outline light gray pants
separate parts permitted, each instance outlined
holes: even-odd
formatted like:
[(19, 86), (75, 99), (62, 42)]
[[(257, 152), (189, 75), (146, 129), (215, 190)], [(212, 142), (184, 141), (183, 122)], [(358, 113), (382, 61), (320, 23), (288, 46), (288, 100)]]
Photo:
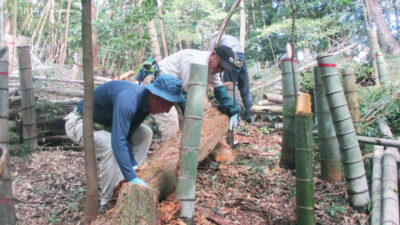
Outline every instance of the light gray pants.
[[(94, 137), (96, 156), (98, 163), (99, 173), (99, 185), (101, 190), (100, 195), (100, 204), (105, 205), (112, 197), (114, 187), (123, 179), (123, 176), (113, 153), (111, 143), (111, 133), (105, 130), (94, 130)], [(141, 124), (133, 133), (130, 138), (130, 141), (132, 145), (132, 152), (139, 166), (146, 158), (148, 150), (151, 144), (153, 132), (147, 125)], [(66, 122), (65, 127), (67, 136), (74, 142), (82, 146), (83, 146), (83, 129), (82, 118), (73, 112), (72, 112), (65, 118)]]

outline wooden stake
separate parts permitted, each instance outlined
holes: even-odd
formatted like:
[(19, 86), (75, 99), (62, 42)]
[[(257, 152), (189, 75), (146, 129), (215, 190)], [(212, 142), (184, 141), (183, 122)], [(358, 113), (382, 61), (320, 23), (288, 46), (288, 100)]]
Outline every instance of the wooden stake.
[(177, 198), (181, 200), (181, 206), (182, 206), (179, 217), (187, 224), (194, 224), (194, 210), (196, 185), (197, 169), (199, 155), (201, 135), (202, 127), (203, 123), (204, 105), (207, 89), (207, 78), (208, 70), (207, 66), (196, 64), (190, 64), (190, 70), (189, 87), (187, 97), (184, 116), (184, 124), (182, 132), (182, 137), (179, 158), (179, 163), (178, 182), (176, 190)]
[(34, 89), (33, 85), (32, 72), (30, 51), (30, 47), (26, 45), (17, 46), (18, 57), (20, 80), (21, 102), (21, 110), (23, 125), (23, 137), (24, 143), (26, 143), (30, 151), (38, 151), (37, 129), (36, 118), (36, 114), (34, 96)]
[(311, 225), (315, 224), (314, 197), (314, 189), (313, 172), (314, 174), (313, 165), (313, 148), (312, 127), (312, 123), (311, 98), (309, 94), (300, 94), (297, 99), (297, 103), (295, 121), (295, 130), (296, 128), (295, 142), (296, 178), (296, 209), (297, 225)]
[[(293, 75), (291, 65), (291, 59), (285, 59), (281, 61), (282, 79), (282, 88), (283, 102), (283, 115), (284, 119), (283, 124), (282, 151), (280, 164), (283, 168), (294, 169), (295, 167), (295, 146), (294, 142), (295, 136), (294, 122), (295, 112), (295, 102), (296, 102), (294, 90)], [(295, 77), (297, 78), (297, 73), (295, 73)]]
[(359, 145), (351, 117), (337, 70), (335, 60), (333, 56), (328, 55), (317, 57), (318, 64), (325, 93), (329, 106), (339, 143), (347, 186), (350, 204), (356, 207), (360, 207), (369, 203), (369, 193), (365, 170)]
[(321, 175), (322, 179), (329, 181), (341, 181), (342, 177), (341, 172), (341, 165), (340, 152), (339, 145), (328, 104), (323, 87), (318, 67), (314, 67), (315, 93), (315, 97), (316, 101), (315, 109), (317, 117), (318, 125), (318, 130), (319, 146), (321, 157), (320, 156), (321, 168)]

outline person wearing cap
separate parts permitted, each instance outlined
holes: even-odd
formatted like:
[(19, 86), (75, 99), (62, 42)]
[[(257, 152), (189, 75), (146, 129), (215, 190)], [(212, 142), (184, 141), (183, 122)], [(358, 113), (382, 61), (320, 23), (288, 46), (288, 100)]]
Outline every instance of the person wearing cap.
[[(247, 68), (246, 57), (245, 59), (244, 51), (240, 44), (240, 41), (236, 37), (229, 35), (222, 35), (218, 46), (227, 46), (231, 48), (234, 52), (236, 56), (240, 61), (236, 61), (235, 66), (232, 71), (224, 71), (223, 78), (223, 82), (233, 82), (233, 86), (234, 96), (233, 100), (235, 105), (238, 105), (238, 101), (236, 98), (236, 83), (238, 87), (244, 107), (244, 120), (250, 123), (253, 122), (254, 118), (251, 112), (251, 108), (253, 104), (251, 96), (249, 89), (249, 78)], [(209, 51), (213, 50), (218, 32), (213, 34), (213, 38), (211, 41)]]
[[(136, 176), (134, 168), (141, 164), (145, 159), (152, 140), (152, 130), (146, 125), (142, 123), (149, 114), (155, 114), (168, 112), (173, 105), (184, 100), (182, 92), (183, 88), (182, 82), (173, 75), (161, 74), (154, 82), (146, 86), (142, 86), (125, 81), (111, 81), (101, 85), (94, 90), (94, 108), (93, 112), (95, 149), (99, 167), (100, 202), (101, 206), (105, 206), (108, 201), (112, 199), (113, 189), (122, 179), (134, 183), (147, 186), (145, 182)], [(66, 133), (71, 140), (78, 144), (83, 145), (82, 123), (83, 99), (77, 103), (77, 107), (66, 118)]]
[[(234, 53), (231, 48), (225, 46), (221, 46), (210, 52), (191, 49), (185, 49), (177, 52), (161, 60), (158, 64), (160, 73), (166, 73), (175, 75), (178, 79), (182, 80), (183, 84), (184, 90), (187, 91), (190, 73), (190, 64), (194, 63), (208, 66), (208, 82), (214, 89), (214, 94), (219, 104), (219, 110), (230, 117), (230, 130), (237, 126), (237, 119), (239, 111), (238, 107), (234, 105), (232, 100), (224, 86), (219, 75), (223, 71), (231, 71), (234, 67), (233, 63), (235, 59)], [(177, 111), (174, 106), (168, 113), (159, 114), (154, 116), (161, 132), (162, 143), (173, 137), (179, 130), (179, 124)], [(180, 107), (184, 113), (184, 104), (179, 104)]]

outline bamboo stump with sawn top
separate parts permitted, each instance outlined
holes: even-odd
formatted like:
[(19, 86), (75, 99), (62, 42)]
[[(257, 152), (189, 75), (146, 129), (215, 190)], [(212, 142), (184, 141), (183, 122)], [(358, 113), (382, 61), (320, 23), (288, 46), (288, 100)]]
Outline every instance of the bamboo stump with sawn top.
[(296, 223), (299, 225), (311, 225), (315, 224), (314, 197), (314, 183), (313, 179), (314, 175), (313, 158), (313, 150), (312, 121), (311, 98), (309, 94), (303, 94), (298, 96), (297, 101), (297, 106), (295, 120), (295, 124), (296, 134), (295, 139), (296, 181), (296, 215), (297, 219)]
[(360, 108), (358, 100), (358, 95), (355, 77), (355, 72), (353, 68), (351, 67), (346, 67), (342, 74), (343, 82), (343, 86), (345, 94), (345, 95), (352, 118), (355, 128), (357, 134), (362, 134), (361, 123), (361, 115)]
[(36, 120), (36, 114), (34, 96), (34, 91), (32, 75), (32, 70), (30, 52), (30, 46), (18, 46), (17, 49), (18, 54), (19, 72), (20, 83), (21, 99), (21, 110), (23, 125), (23, 138), (24, 142), (27, 146), (30, 151), (38, 151), (38, 136)]
[(387, 81), (387, 68), (383, 53), (377, 50), (376, 55), (377, 69), (379, 77), (379, 79), (381, 84), (385, 84)]

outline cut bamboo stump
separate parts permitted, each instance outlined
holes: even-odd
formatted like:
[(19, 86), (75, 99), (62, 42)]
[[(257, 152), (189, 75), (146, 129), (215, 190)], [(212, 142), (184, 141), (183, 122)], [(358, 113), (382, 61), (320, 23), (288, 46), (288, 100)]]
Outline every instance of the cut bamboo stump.
[(379, 77), (380, 82), (381, 84), (385, 84), (386, 81), (387, 83), (387, 70), (386, 63), (384, 59), (384, 55), (381, 52), (377, 51), (376, 53), (377, 69)]
[(200, 64), (190, 64), (190, 71), (189, 86), (184, 116), (184, 124), (182, 134), (181, 145), (179, 159), (178, 182), (176, 190), (176, 196), (181, 202), (181, 209), (179, 217), (187, 224), (195, 224), (194, 219), (195, 215), (195, 202), (197, 170), (199, 152), (201, 137), (201, 132), (203, 123), (204, 105), (207, 88), (207, 83), (208, 67)]
[(9, 118), (9, 101), (8, 68), (9, 65), (8, 60), (8, 47), (0, 49), (0, 82), (0, 148), (6, 149), (8, 147), (9, 139), (8, 122), (9, 124), (8, 116)]
[[(179, 155), (179, 150), (181, 142), (181, 133), (179, 132), (176, 136), (172, 138), (157, 149), (153, 151), (152, 155), (143, 162), (139, 167), (137, 172), (138, 176), (142, 179), (151, 187), (159, 191), (159, 199), (166, 198), (167, 194), (173, 191), (177, 182), (178, 165)], [(199, 162), (203, 161), (214, 149), (222, 137), (226, 134), (229, 127), (229, 119), (226, 115), (222, 114), (215, 107), (208, 107), (204, 109), (203, 126), (201, 134), (200, 149), (198, 159)]]
[(297, 80), (297, 71), (295, 67), (294, 74), (292, 73), (291, 59), (283, 59), (281, 63), (282, 77), (282, 81), (283, 109), (283, 119), (284, 117), (283, 126), (282, 149), (281, 159), (280, 163), (283, 168), (291, 169), (295, 169), (295, 145), (294, 141), (295, 137), (295, 124), (294, 120), (296, 107), (295, 104), (296, 100), (294, 91), (295, 87), (293, 76)]
[(120, 193), (115, 207), (111, 224), (114, 225), (159, 225), (158, 212), (158, 191), (154, 189), (131, 183), (124, 184)]
[(327, 102), (320, 75), (318, 66), (314, 68), (315, 92), (315, 109), (317, 117), (318, 125), (318, 132), (319, 146), (321, 157), (320, 156), (321, 168), (321, 175), (322, 179), (329, 181), (341, 181), (342, 177), (341, 172), (341, 162), (339, 145), (329, 108), (328, 102)]
[(278, 94), (266, 93), (264, 93), (264, 97), (268, 100), (272, 102), (281, 103), (283, 103), (283, 96)]
[(9, 153), (6, 148), (0, 148), (0, 225), (14, 225), (16, 222), (15, 212), (14, 199), (12, 196), (12, 182), (10, 174), (8, 170)]
[(345, 95), (352, 118), (355, 128), (357, 134), (362, 134), (361, 123), (361, 116), (359, 103), (358, 99), (358, 95), (356, 83), (355, 78), (355, 72), (353, 68), (352, 67), (348, 67), (343, 71), (342, 75), (343, 81), (343, 86), (345, 94)]
[(30, 151), (38, 151), (38, 142), (35, 105), (34, 96), (34, 92), (32, 76), (32, 72), (30, 52), (30, 46), (17, 46), (18, 58), (20, 79), (21, 103), (21, 110), (23, 125), (23, 137), (24, 143), (26, 143)]
[(378, 73), (376, 57), (376, 53), (379, 49), (379, 45), (378, 43), (376, 27), (374, 26), (367, 28), (368, 33), (370, 48), (371, 61), (374, 71), (372, 75), (372, 77), (376, 80), (379, 85), (380, 83), (379, 79), (377, 79)]
[(380, 225), (381, 223), (381, 213), (382, 207), (381, 203), (382, 199), (382, 157), (384, 152), (384, 148), (381, 146), (374, 146), (373, 158), (372, 179), (371, 192), (372, 204), (371, 221), (371, 225)]
[(324, 89), (327, 99), (336, 133), (339, 143), (347, 186), (347, 190), (350, 204), (356, 207), (361, 207), (369, 203), (369, 194), (368, 187), (364, 165), (361, 152), (357, 138), (352, 120), (341, 84), (339, 75), (337, 71), (334, 56), (321, 56), (317, 57), (318, 65), (321, 76)]
[(312, 121), (311, 98), (309, 94), (303, 94), (298, 96), (295, 120), (296, 137), (295, 141), (296, 179), (296, 215), (297, 219), (296, 223), (299, 225), (311, 225), (315, 224), (314, 197), (314, 184), (313, 175), (314, 171), (313, 162), (313, 150)]

